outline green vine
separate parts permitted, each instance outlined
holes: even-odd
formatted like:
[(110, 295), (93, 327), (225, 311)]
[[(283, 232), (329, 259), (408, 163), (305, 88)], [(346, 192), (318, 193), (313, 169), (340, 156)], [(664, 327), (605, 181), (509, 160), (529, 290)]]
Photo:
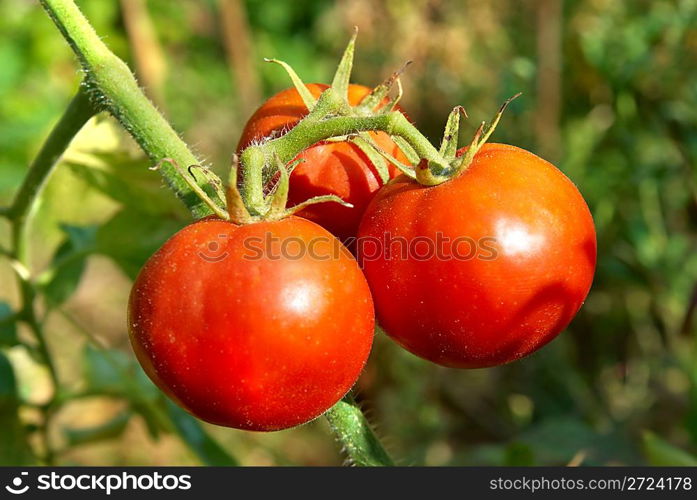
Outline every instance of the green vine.
[(53, 387), (53, 393), (51, 399), (41, 407), (43, 417), (40, 429), (44, 440), (44, 461), (50, 465), (53, 461), (53, 450), (49, 436), (49, 425), (56, 401), (60, 398), (61, 385), (56, 368), (49, 350), (41, 322), (37, 319), (36, 304), (37, 290), (30, 271), (30, 259), (27, 243), (27, 229), (37, 197), (60, 157), (83, 126), (96, 112), (86, 95), (82, 86), (52, 131), (33, 162), (12, 204), (3, 214), (10, 221), (12, 237), (12, 247), (9, 253), (11, 263), (16, 275), (20, 294), (21, 305), (17, 318), (28, 326), (37, 343), (36, 347), (48, 370)]

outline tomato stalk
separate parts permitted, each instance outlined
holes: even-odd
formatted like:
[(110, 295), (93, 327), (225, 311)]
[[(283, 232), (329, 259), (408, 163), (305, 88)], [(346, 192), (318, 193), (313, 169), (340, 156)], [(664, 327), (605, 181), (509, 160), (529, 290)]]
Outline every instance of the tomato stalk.
[[(96, 108), (108, 110), (135, 139), (154, 164), (165, 158), (172, 158), (181, 166), (197, 165), (201, 163), (152, 103), (143, 93), (128, 66), (110, 51), (72, 0), (40, 0), (42, 5), (75, 52), (83, 68), (88, 92)], [(196, 194), (185, 180), (179, 175), (171, 164), (163, 164), (160, 172), (167, 183), (197, 218), (211, 214), (211, 210)], [(201, 180), (198, 185), (218, 202), (223, 203), (208, 183)]]
[(399, 111), (391, 111), (371, 116), (355, 116), (343, 97), (331, 87), (323, 92), (311, 112), (287, 133), (280, 137), (247, 147), (240, 155), (243, 180), (242, 196), (247, 207), (256, 212), (262, 203), (264, 189), (266, 184), (263, 175), (264, 170), (276, 156), (283, 162), (289, 162), (305, 149), (323, 140), (371, 131), (381, 131), (402, 138), (418, 156), (445, 170), (450, 167), (449, 163), (418, 129)]
[(395, 465), (392, 459), (382, 446), (380, 442), (351, 395), (345, 397), (325, 414), (328, 421), (338, 440), (342, 445), (350, 463), (359, 466), (391, 466)]
[(52, 131), (33, 162), (11, 206), (7, 208), (4, 215), (8, 218), (11, 228), (11, 250), (7, 253), (11, 260), (11, 266), (15, 272), (20, 293), (21, 307), (16, 319), (22, 320), (33, 334), (37, 344), (36, 348), (48, 371), (53, 388), (51, 399), (40, 407), (44, 417), (40, 428), (44, 443), (45, 462), (50, 465), (53, 460), (53, 450), (49, 436), (49, 427), (54, 405), (60, 395), (61, 387), (56, 367), (50, 352), (41, 322), (37, 318), (36, 308), (37, 288), (30, 270), (30, 257), (27, 245), (27, 229), (37, 197), (57, 162), (74, 137), (88, 120), (96, 113), (88, 98), (84, 87), (80, 87), (78, 92)]

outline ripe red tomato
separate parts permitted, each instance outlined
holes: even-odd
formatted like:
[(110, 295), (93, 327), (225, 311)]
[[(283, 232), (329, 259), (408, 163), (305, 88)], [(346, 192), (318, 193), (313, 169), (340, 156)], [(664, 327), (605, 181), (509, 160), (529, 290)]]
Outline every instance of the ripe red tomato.
[(317, 417), (333, 405), (351, 388), (364, 366), (372, 344), (374, 321), (373, 305), (367, 283), (355, 260), (333, 236), (316, 224), (295, 216), (275, 222), (263, 222), (240, 226), (217, 219), (205, 219), (189, 225), (170, 238), (145, 264), (132, 289), (129, 305), (129, 330), (132, 346), (144, 370), (161, 389), (190, 413), (211, 423), (247, 430), (271, 431), (298, 425)]
[[(333, 194), (352, 204), (353, 209), (331, 202), (315, 204), (302, 210), (298, 215), (318, 223), (343, 241), (350, 237), (355, 237), (362, 214), (373, 195), (383, 184), (373, 164), (357, 145), (347, 142), (323, 142), (310, 147), (298, 156), (303, 162), (297, 166), (290, 177), (289, 206), (294, 206), (314, 196)], [(253, 114), (244, 129), (238, 147), (238, 153), (251, 144), (265, 138), (283, 134), (295, 126), (307, 113), (307, 109), (295, 88), (289, 88), (271, 97)], [(388, 135), (382, 132), (370, 132), (372, 137), (381, 149), (391, 154), (403, 163), (409, 162), (401, 151)], [(349, 89), (349, 104), (356, 105), (372, 91), (366, 86), (350, 84)], [(307, 84), (308, 88), (316, 98), (329, 86), (322, 84)], [(389, 165), (390, 178), (395, 177), (399, 172), (394, 166)]]
[[(566, 327), (583, 303), (591, 285), (596, 261), (595, 229), (588, 207), (573, 183), (551, 164), (527, 151), (508, 145), (488, 144), (481, 149), (468, 169), (460, 176), (434, 187), (423, 187), (404, 176), (397, 177), (380, 190), (367, 209), (359, 230), (359, 257), (372, 291), (379, 323), (392, 338), (414, 354), (442, 365), (463, 368), (477, 368), (503, 364), (527, 355), (549, 342)], [(391, 255), (386, 255), (384, 243), (377, 257), (377, 241), (391, 240)], [(406, 255), (398, 253), (403, 240), (411, 244)]]

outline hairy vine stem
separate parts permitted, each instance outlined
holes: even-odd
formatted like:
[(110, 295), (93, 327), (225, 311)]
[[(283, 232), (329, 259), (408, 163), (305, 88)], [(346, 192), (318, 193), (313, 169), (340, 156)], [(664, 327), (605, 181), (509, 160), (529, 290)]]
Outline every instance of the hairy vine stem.
[(391, 466), (395, 465), (375, 434), (352, 396), (348, 394), (325, 415), (338, 440), (342, 445), (350, 463), (359, 466)]
[(82, 86), (61, 118), (55, 126), (33, 162), (12, 204), (4, 214), (10, 221), (12, 237), (12, 247), (9, 253), (17, 279), (20, 294), (21, 304), (17, 318), (25, 322), (36, 339), (38, 350), (48, 370), (53, 387), (53, 393), (49, 402), (42, 406), (43, 418), (41, 429), (45, 451), (44, 461), (50, 465), (53, 460), (53, 452), (49, 436), (49, 426), (54, 404), (58, 397), (61, 389), (59, 377), (41, 324), (37, 317), (35, 300), (36, 296), (36, 289), (32, 279), (27, 241), (27, 229), (37, 197), (57, 162), (74, 137), (95, 112)]
[[(174, 159), (181, 166), (202, 164), (149, 99), (145, 96), (127, 65), (110, 51), (72, 0), (39, 0), (72, 48), (82, 65), (89, 94), (96, 106), (108, 110), (135, 139), (154, 164), (167, 157)], [(159, 169), (165, 181), (184, 202), (196, 218), (212, 214), (210, 210), (177, 173), (169, 163)], [(214, 199), (223, 203), (205, 182), (199, 185)]]
[(240, 155), (240, 162), (242, 166), (243, 184), (242, 195), (246, 206), (252, 210), (262, 205), (264, 186), (262, 175), (264, 166), (270, 164), (275, 155), (284, 163), (289, 162), (305, 149), (323, 140), (370, 131), (382, 131), (404, 140), (420, 158), (425, 159), (440, 170), (444, 171), (450, 168), (450, 164), (407, 118), (400, 111), (390, 111), (372, 116), (360, 116), (350, 115), (345, 102), (331, 86), (323, 92), (312, 111), (288, 132), (277, 138), (247, 147)]
[[(201, 163), (177, 134), (170, 125), (143, 93), (129, 68), (114, 54), (106, 46), (72, 0), (39, 0), (75, 52), (84, 70), (86, 88), (83, 93), (88, 94), (94, 106), (85, 117), (85, 121), (97, 109), (107, 109), (135, 139), (155, 165), (165, 158), (171, 158), (181, 166), (196, 165)], [(356, 406), (343, 401), (328, 411), (326, 415), (337, 438), (348, 452), (353, 463), (357, 465), (391, 465), (391, 460), (370, 429), (364, 416)], [(159, 170), (164, 179), (187, 206), (195, 217), (209, 215), (212, 211), (197, 195), (171, 164), (165, 162)], [(380, 122), (359, 122), (336, 124), (344, 128), (370, 130), (381, 126), (392, 129), (392, 117)], [(38, 190), (45, 176), (35, 175), (36, 179), (26, 190), (28, 199), (25, 206), (29, 207)], [(49, 157), (55, 159), (67, 146), (69, 141), (57, 142), (50, 148), (53, 152)], [(223, 202), (211, 187), (202, 181), (200, 185), (213, 200)], [(260, 176), (262, 165), (256, 170), (256, 163), (252, 162), (247, 170)], [(35, 316), (30, 316), (30, 323), (40, 328)], [(27, 287), (28, 298), (33, 299), (33, 289)], [(305, 144), (307, 140), (294, 144), (294, 149)], [(20, 242), (20, 253), (24, 253), (24, 244)], [(74, 135), (84, 122), (69, 135)], [(290, 155), (292, 147), (288, 147), (286, 155)], [(62, 137), (64, 132), (56, 132)], [(40, 332), (36, 337), (44, 337)], [(263, 149), (262, 156), (268, 151)]]

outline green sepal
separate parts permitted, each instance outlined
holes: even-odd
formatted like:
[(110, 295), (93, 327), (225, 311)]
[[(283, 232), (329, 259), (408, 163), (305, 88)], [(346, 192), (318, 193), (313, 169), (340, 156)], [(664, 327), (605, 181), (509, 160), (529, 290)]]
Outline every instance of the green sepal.
[[(157, 164), (150, 168), (150, 170), (159, 170), (164, 163), (168, 163), (172, 165), (176, 171), (186, 183), (207, 206), (212, 210), (214, 214), (223, 219), (228, 220), (230, 218), (226, 210), (221, 207), (209, 197), (207, 193), (197, 184), (195, 177), (192, 172), (192, 169), (197, 167), (202, 169), (204, 168), (197, 165), (188, 166), (188, 176), (174, 158), (162, 158)], [(206, 176), (210, 181), (210, 175), (213, 175), (211, 171)], [(217, 189), (215, 185), (213, 189)]]
[(353, 208), (354, 205), (345, 201), (337, 195), (322, 195), (313, 197), (299, 204), (289, 208), (285, 210), (284, 217), (293, 215), (307, 207), (314, 204), (329, 202), (333, 202), (338, 203), (343, 206), (349, 208)]
[(512, 101), (522, 94), (518, 93), (508, 99), (502, 104), (491, 122), (487, 126), (486, 122), (482, 122), (478, 128), (465, 154), (460, 162), (456, 165), (452, 176), (456, 176), (468, 168), (474, 157), (488, 140), (493, 133), (499, 122), (505, 110)]
[[(416, 180), (423, 185), (432, 186), (440, 184), (458, 176), (470, 166), (475, 156), (490, 137), (501, 119), (503, 113), (509, 104), (522, 94), (518, 93), (505, 101), (501, 106), (489, 125), (483, 122), (478, 127), (464, 155), (460, 158), (456, 158), (451, 162), (449, 167), (445, 167), (429, 162), (425, 165), (418, 165), (416, 169)], [(452, 146), (448, 140), (445, 149), (449, 150)], [(449, 117), (446, 134), (451, 121)], [(455, 121), (453, 116), (454, 110), (450, 117)], [(445, 146), (441, 146), (442, 152)], [(446, 155), (446, 159), (451, 160)], [(456, 144), (454, 149), (457, 150)]]
[(265, 58), (263, 61), (278, 64), (284, 69), (290, 78), (294, 86), (308, 110), (308, 112), (312, 111), (317, 101), (317, 100), (312, 94), (304, 83), (291, 66), (285, 62), (280, 60)]
[(448, 160), (451, 160), (455, 158), (457, 150), (459, 134), (460, 116), (461, 114), (467, 117), (465, 109), (461, 106), (456, 106), (449, 115), (446, 125), (442, 141), (439, 152), (442, 156)]
[(383, 184), (389, 181), (390, 176), (388, 166), (384, 158), (373, 144), (374, 144), (368, 133), (363, 132), (351, 140), (368, 158), (369, 160), (374, 166)]
[(289, 172), (285, 164), (280, 159), (278, 155), (274, 155), (274, 159), (279, 175), (279, 177), (273, 189), (266, 199), (269, 201), (269, 208), (265, 218), (272, 220), (281, 218), (285, 215), (289, 189)]
[(402, 67), (390, 75), (387, 79), (377, 86), (366, 96), (362, 99), (357, 108), (358, 114), (364, 114), (373, 112), (381, 104), (392, 88), (396, 82), (399, 90), (397, 97), (387, 104), (391, 111), (401, 99), (402, 93), (401, 81), (399, 79), (400, 76), (412, 61), (407, 61)]
[(231, 167), (230, 178), (231, 180), (227, 188), (225, 195), (227, 206), (227, 210), (229, 214), (229, 219), (233, 222), (239, 224), (246, 224), (254, 221), (254, 217), (251, 215), (246, 207), (236, 183), (238, 167), (235, 161)]
[(346, 47), (339, 64), (336, 72), (332, 81), (331, 86), (337, 94), (348, 101), (348, 92), (350, 79), (353, 63), (356, 39), (358, 31), (358, 27), (354, 27), (354, 32)]
[(412, 165), (416, 165), (420, 162), (420, 158), (418, 154), (409, 143), (409, 142), (400, 136), (392, 135), (391, 138), (397, 145)]
[[(364, 133), (365, 137), (361, 136), (369, 145), (373, 151), (378, 153), (382, 158), (396, 167), (405, 175), (412, 179), (415, 178), (414, 169), (400, 162), (393, 156), (382, 149), (379, 146), (368, 133)], [(389, 179), (389, 170), (385, 169), (386, 174), (386, 178), (381, 178), (385, 184)]]
[(219, 177), (212, 172), (210, 168), (200, 165), (192, 165), (187, 168), (189, 174), (195, 179), (194, 169), (199, 170), (204, 176), (207, 182), (214, 190), (220, 200), (225, 200), (225, 191), (222, 182)]

